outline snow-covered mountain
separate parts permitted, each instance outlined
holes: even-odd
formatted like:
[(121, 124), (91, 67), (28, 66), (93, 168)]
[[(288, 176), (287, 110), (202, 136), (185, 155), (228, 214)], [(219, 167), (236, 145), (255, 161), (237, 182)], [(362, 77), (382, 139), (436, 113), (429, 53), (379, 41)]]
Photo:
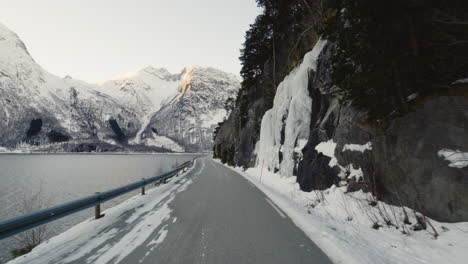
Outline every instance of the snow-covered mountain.
[(182, 145), (186, 147), (188, 151), (200, 151), (211, 150), (213, 142), (212, 134), (215, 128), (228, 114), (225, 105), (228, 100), (235, 98), (240, 87), (240, 82), (239, 77), (221, 71), (213, 68), (191, 67), (186, 70), (181, 89), (179, 94), (171, 100), (166, 102), (162, 105), (160, 110), (156, 112), (147, 123), (141, 136), (142, 142), (151, 145), (158, 138), (162, 136), (170, 138)]
[(124, 74), (99, 84), (100, 90), (133, 109), (142, 125), (140, 129), (130, 141), (131, 144), (139, 144), (172, 149), (178, 151), (203, 151), (210, 150), (212, 145), (212, 133), (217, 124), (227, 116), (227, 112), (224, 108), (226, 100), (235, 97), (240, 87), (240, 77), (212, 68), (195, 66), (185, 68), (180, 74), (171, 74), (165, 69), (159, 69), (151, 67), (147, 67), (137, 71)]
[[(217, 96), (220, 100), (232, 96), (232, 90), (224, 90), (226, 80), (237, 91), (240, 86), (236, 76), (213, 70), (218, 74), (208, 79), (198, 79), (197, 75), (192, 76), (192, 68), (184, 69), (180, 74), (171, 74), (167, 70), (147, 67), (137, 71), (124, 74), (98, 84), (90, 84), (70, 77), (60, 78), (48, 72), (38, 65), (30, 55), (25, 45), (15, 33), (0, 23), (0, 112), (0, 145), (13, 149), (20, 144), (37, 145), (42, 146), (53, 143), (67, 142), (75, 147), (95, 149), (104, 144), (109, 151), (116, 147), (121, 148), (144, 148), (144, 143), (150, 143), (149, 146), (184, 151), (184, 141), (180, 137), (156, 135), (149, 141), (142, 142), (140, 138), (155, 114), (170, 103), (181, 103), (182, 95), (188, 92), (187, 87), (193, 87), (192, 83), (197, 83), (197, 87), (204, 87), (203, 82), (210, 81), (205, 86), (216, 90), (216, 94), (230, 94), (226, 96)], [(200, 114), (206, 113), (209, 119), (211, 113), (220, 109), (204, 107)], [(207, 106), (223, 108), (224, 102), (208, 103)], [(204, 99), (196, 102), (204, 104)], [(194, 94), (195, 89), (188, 94)], [(208, 101), (213, 100), (203, 97)]]
[(122, 103), (130, 107), (140, 116), (157, 111), (163, 103), (177, 95), (185, 74), (185, 70), (178, 74), (172, 74), (163, 68), (147, 67), (134, 72), (129, 72), (98, 84), (103, 92), (110, 95), (118, 100)]
[(111, 138), (115, 135), (109, 121), (112, 118), (130, 130), (136, 131), (139, 124), (131, 124), (137, 120), (133, 110), (121, 104), (113, 98), (96, 90), (93, 86), (67, 77), (62, 79), (48, 72), (38, 65), (27, 51), (26, 47), (17, 35), (4, 26), (0, 24), (0, 93), (1, 103), (0, 116), (2, 120), (0, 124), (0, 132), (1, 144), (11, 148), (20, 142), (25, 141), (35, 144), (60, 142), (72, 139), (84, 139), (95, 138), (100, 139)]

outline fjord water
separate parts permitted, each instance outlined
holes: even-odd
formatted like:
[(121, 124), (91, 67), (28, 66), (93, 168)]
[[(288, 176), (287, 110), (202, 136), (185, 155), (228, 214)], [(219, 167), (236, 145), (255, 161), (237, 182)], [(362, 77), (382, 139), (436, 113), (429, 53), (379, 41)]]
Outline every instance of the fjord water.
[[(195, 154), (137, 154), (125, 155), (103, 154), (81, 155), (63, 154), (28, 154), (24, 155), (18, 154), (1, 154), (0, 159), (0, 221), (23, 214), (77, 199), (99, 192), (104, 191), (167, 172), (174, 167), (194, 158)], [(91, 208), (46, 225), (47, 238), (60, 233), (74, 225), (94, 215)], [(10, 259), (10, 251), (19, 245), (16, 238), (0, 240), (0, 264)], [(121, 202), (138, 193), (138, 190), (102, 204), (104, 210)]]

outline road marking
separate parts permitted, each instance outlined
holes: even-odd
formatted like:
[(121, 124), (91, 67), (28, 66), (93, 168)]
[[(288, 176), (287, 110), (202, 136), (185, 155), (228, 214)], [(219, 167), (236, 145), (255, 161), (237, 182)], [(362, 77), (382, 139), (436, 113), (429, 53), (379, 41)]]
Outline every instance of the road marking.
[(279, 213), (282, 218), (286, 218), (286, 215), (271, 201), (266, 197), (265, 196), (265, 200)]
[(218, 165), (213, 162), (210, 162), (210, 165), (215, 169), (220, 169), (216, 166)]
[(255, 185), (254, 185), (249, 181), (247, 179), (247, 182), (249, 185), (255, 189)]
[[(197, 176), (201, 174), (201, 173), (205, 168), (205, 163), (202, 159), (201, 161), (201, 167), (199, 171), (197, 172), (196, 172), (194, 176)], [(196, 160), (196, 164), (198, 164), (198, 160)]]

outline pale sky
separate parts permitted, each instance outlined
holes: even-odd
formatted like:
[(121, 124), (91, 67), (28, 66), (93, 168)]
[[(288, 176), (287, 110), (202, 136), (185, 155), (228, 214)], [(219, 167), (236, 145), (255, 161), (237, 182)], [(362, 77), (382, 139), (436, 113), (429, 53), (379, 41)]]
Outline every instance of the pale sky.
[(139, 69), (148, 66), (163, 67), (174, 73), (180, 72), (185, 66), (198, 65), (215, 67), (225, 71), (238, 74), (240, 70), (239, 51), (244, 40), (245, 32), (260, 11), (256, 5), (255, 0), (0, 0), (0, 21), (19, 35), (36, 61), (48, 71), (59, 76), (71, 75), (75, 78), (90, 82), (98, 82), (119, 74)]

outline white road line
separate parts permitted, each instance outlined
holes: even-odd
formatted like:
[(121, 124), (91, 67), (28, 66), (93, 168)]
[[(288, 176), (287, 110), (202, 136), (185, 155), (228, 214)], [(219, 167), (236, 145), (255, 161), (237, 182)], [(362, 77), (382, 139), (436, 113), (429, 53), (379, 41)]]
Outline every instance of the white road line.
[(210, 162), (210, 164), (214, 169), (218, 169), (217, 164), (213, 163), (215, 162)]
[(249, 185), (255, 189), (255, 185), (254, 185), (249, 181), (247, 179), (247, 182)]
[(265, 200), (279, 213), (282, 218), (286, 218), (286, 215), (272, 202), (267, 198), (265, 196)]

